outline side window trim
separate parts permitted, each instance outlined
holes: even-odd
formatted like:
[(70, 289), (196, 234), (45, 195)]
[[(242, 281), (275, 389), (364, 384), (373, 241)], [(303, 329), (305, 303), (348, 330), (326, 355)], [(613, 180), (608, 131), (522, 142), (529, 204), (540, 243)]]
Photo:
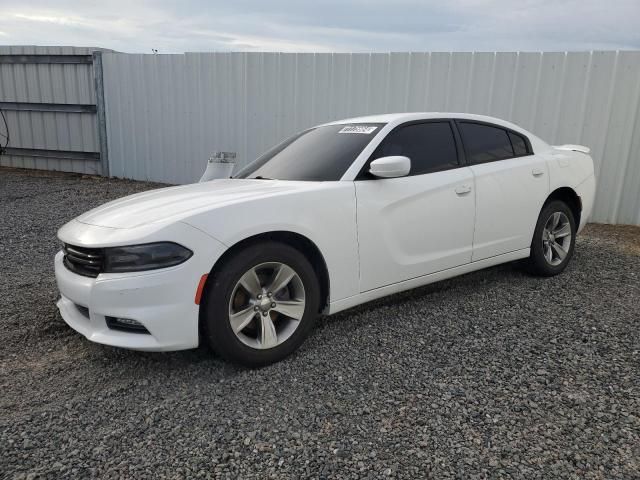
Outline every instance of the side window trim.
[(432, 118), (428, 119), (413, 120), (402, 123), (398, 125), (388, 132), (375, 149), (367, 159), (360, 171), (355, 177), (354, 181), (368, 180), (377, 180), (374, 178), (367, 177), (370, 163), (374, 160), (373, 156), (375, 155), (377, 150), (391, 134), (404, 127), (423, 124), (434, 123), (448, 123), (451, 129), (454, 139), (454, 144), (456, 151), (457, 165), (448, 167), (436, 168), (429, 171), (414, 175), (410, 174), (407, 176), (419, 176), (456, 169), (466, 166), (465, 154), (462, 148), (462, 142), (455, 124), (455, 119), (449, 118)]
[[(495, 162), (533, 155), (533, 150), (529, 138), (525, 135), (507, 127), (492, 123), (483, 121), (459, 118), (456, 118), (452, 120), (455, 123), (456, 131), (459, 135), (462, 148), (464, 152), (465, 164), (469, 166)], [(500, 129), (506, 132), (514, 154), (513, 156), (501, 159), (493, 160), (489, 160), (482, 162), (477, 162), (473, 163), (468, 160), (467, 149), (459, 125), (461, 123), (471, 123)], [(509, 133), (512, 133), (524, 139), (526, 149), (528, 153), (517, 155), (515, 155), (515, 149)]]

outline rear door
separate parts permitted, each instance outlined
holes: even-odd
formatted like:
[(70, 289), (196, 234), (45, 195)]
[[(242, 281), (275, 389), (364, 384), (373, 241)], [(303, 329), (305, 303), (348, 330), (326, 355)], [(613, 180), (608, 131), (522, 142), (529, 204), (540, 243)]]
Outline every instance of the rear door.
[(496, 125), (479, 122), (460, 120), (456, 122), (464, 145), (466, 160), (475, 178), (476, 198), (476, 212), (472, 262), (522, 249), (529, 248), (540, 210), (549, 192), (549, 176), (546, 161), (532, 152), (528, 139), (523, 135)]
[[(373, 154), (355, 181), (357, 201), (357, 222), (360, 259), (360, 291), (366, 291), (462, 265), (471, 261), (475, 206), (475, 198), (473, 188), (473, 175), (470, 169), (462, 165), (455, 140), (455, 125), (447, 120), (403, 124), (390, 132)], [(411, 170), (408, 176), (397, 178), (374, 178), (368, 172), (371, 160), (390, 155), (404, 155), (411, 159)]]

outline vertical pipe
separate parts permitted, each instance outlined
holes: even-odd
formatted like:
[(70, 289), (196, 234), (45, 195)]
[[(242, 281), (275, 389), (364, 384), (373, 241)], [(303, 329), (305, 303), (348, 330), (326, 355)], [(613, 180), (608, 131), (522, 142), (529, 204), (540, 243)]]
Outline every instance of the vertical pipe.
[(98, 130), (101, 168), (101, 174), (106, 177), (110, 176), (109, 165), (105, 106), (104, 91), (104, 81), (102, 55), (102, 51), (93, 51), (93, 58), (94, 79), (96, 98), (96, 118)]

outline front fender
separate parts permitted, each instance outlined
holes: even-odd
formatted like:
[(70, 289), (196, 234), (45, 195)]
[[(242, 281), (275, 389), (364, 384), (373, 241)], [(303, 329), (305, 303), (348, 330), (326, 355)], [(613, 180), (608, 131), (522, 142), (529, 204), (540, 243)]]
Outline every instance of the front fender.
[(359, 293), (359, 271), (356, 220), (356, 202), (353, 182), (327, 182), (324, 186), (303, 191), (290, 192), (215, 207), (208, 211), (195, 214), (183, 221), (215, 238), (230, 248), (239, 242), (253, 236), (276, 231), (292, 232), (304, 236), (317, 246), (324, 258), (327, 267), (331, 289), (331, 301), (337, 301)]

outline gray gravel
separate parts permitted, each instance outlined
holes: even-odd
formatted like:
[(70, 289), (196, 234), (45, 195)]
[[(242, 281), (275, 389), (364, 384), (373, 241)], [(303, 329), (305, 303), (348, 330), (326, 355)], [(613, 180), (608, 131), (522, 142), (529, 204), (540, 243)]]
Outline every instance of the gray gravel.
[(57, 313), (52, 261), (57, 248), (55, 229), (84, 210), (123, 195), (151, 188), (152, 184), (64, 175), (45, 175), (0, 168), (0, 476), (7, 478), (124, 478), (488, 478), (640, 478), (640, 229), (592, 226), (579, 238), (574, 261), (563, 275), (550, 279), (532, 278), (509, 264), (384, 299), (319, 321), (311, 337), (297, 354), (278, 364), (257, 371), (227, 365), (204, 349), (166, 354), (147, 354), (94, 345), (66, 326)]

